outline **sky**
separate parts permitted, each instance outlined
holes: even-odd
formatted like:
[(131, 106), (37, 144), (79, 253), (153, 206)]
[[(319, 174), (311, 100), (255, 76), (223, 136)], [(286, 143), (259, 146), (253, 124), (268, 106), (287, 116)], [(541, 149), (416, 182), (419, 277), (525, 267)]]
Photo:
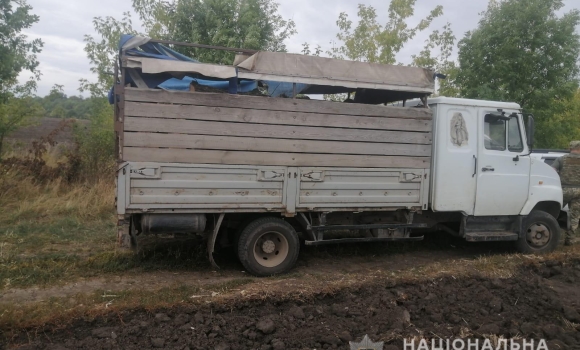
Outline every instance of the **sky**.
[[(121, 18), (124, 11), (132, 12), (131, 0), (28, 0), (35, 14), (39, 15), (40, 21), (25, 32), (30, 38), (41, 38), (44, 42), (43, 52), (37, 55), (40, 63), (39, 70), (43, 73), (36, 92), (40, 96), (46, 95), (54, 84), (63, 85), (66, 95), (79, 95), (79, 79), (83, 78), (93, 81), (97, 79), (90, 71), (90, 64), (84, 50), (84, 35), (95, 35), (92, 22), (93, 18), (99, 16)], [(377, 11), (379, 22), (385, 24), (389, 1), (381, 0), (276, 0), (280, 4), (279, 12), (284, 18), (293, 19), (296, 24), (297, 34), (286, 41), (288, 52), (299, 53), (302, 49), (302, 43), (307, 42), (314, 48), (318, 43), (325, 49), (329, 49), (336, 40), (337, 27), (336, 21), (341, 12), (346, 12), (352, 20), (356, 20), (357, 6), (360, 3), (373, 6)], [(443, 15), (435, 20), (429, 29), (419, 34), (400, 51), (397, 57), (398, 61), (405, 63), (410, 62), (411, 55), (419, 53), (431, 31), (442, 27), (445, 23), (450, 22), (457, 39), (461, 39), (466, 32), (477, 27), (480, 13), (486, 9), (488, 0), (417, 0), (414, 17), (409, 21), (410, 26), (416, 24), (423, 18), (438, 4), (443, 6)], [(566, 12), (574, 8), (580, 8), (580, 0), (564, 0), (565, 6), (560, 12)], [(133, 13), (133, 22), (139, 29), (139, 18)], [(26, 79), (27, 75), (22, 73), (21, 80)]]

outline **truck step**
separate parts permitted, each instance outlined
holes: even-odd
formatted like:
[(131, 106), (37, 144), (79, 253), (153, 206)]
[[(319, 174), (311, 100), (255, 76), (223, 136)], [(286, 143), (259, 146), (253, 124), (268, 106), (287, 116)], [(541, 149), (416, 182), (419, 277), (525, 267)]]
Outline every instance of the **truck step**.
[(518, 234), (510, 231), (490, 231), (486, 232), (466, 232), (465, 237), (466, 241), (472, 242), (493, 241), (514, 241), (518, 240)]
[(324, 245), (346, 243), (372, 242), (379, 242), (402, 241), (421, 241), (425, 237), (422, 236), (418, 237), (391, 237), (379, 238), (375, 237), (355, 238), (330, 239), (326, 240), (314, 241), (305, 241), (305, 245), (312, 246)]

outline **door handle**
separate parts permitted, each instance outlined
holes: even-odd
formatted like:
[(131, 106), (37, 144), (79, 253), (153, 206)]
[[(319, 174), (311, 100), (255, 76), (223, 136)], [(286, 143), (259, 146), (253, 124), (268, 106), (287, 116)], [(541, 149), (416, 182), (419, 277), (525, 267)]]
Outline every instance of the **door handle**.
[(492, 171), (496, 170), (492, 167), (488, 166), (487, 167), (483, 167), (482, 170), (484, 172), (488, 171)]
[(474, 154), (473, 156), (474, 162), (474, 172), (472, 176), (472, 178), (476, 176), (477, 172), (477, 158)]

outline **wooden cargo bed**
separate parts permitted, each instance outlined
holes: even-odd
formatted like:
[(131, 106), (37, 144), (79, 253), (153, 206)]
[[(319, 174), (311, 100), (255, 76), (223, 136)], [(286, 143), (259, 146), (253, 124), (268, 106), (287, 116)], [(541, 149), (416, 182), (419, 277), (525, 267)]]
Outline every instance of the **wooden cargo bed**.
[(156, 90), (125, 88), (123, 99), (124, 110), (121, 131), (119, 156), (121, 161), (237, 165), (309, 166), (367, 168), (407, 168), (426, 169), (430, 167), (432, 115), (430, 109), (394, 107), (312, 100), (260, 97), (198, 92), (171, 92)]

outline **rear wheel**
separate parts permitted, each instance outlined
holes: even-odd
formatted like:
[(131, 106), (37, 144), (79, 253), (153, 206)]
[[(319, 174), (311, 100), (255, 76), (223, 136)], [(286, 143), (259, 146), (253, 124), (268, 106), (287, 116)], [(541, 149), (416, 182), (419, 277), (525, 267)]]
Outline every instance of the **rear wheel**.
[(242, 232), (238, 241), (238, 256), (241, 263), (243, 264), (247, 271), (256, 276), (268, 276), (286, 272), (292, 268), (296, 262), (299, 251), (299, 239), (297, 233), (291, 225), (285, 221), (278, 218), (268, 217), (258, 219), (250, 223)]
[(559, 244), (560, 238), (561, 237), (559, 224), (554, 216), (542, 211), (532, 211), (525, 220), (524, 225), (524, 230), (516, 243), (516, 246), (519, 251), (526, 254), (541, 254), (550, 252), (556, 249)]

